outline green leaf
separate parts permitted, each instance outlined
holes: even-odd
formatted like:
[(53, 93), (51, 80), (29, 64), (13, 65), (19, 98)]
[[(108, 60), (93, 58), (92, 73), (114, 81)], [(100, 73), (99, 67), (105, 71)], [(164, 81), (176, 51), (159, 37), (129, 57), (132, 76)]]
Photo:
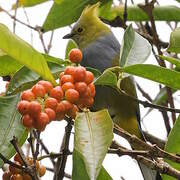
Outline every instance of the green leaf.
[(117, 78), (115, 74), (111, 71), (109, 70), (105, 70), (107, 71), (104, 71), (102, 75), (97, 78), (94, 83), (96, 84), (94, 85), (106, 85), (114, 87), (117, 87)]
[(120, 54), (120, 67), (127, 66), (135, 64), (140, 64), (146, 61), (146, 60), (149, 56), (151, 52), (151, 46), (149, 42), (148, 41), (133, 30), (132, 25), (130, 25), (125, 31), (121, 47)]
[(170, 43), (168, 48), (167, 51), (178, 53), (180, 53), (180, 28), (177, 28), (171, 33), (170, 38)]
[(7, 55), (2, 55), (4, 56), (0, 56), (0, 68), (1, 66), (0, 71), (0, 76), (12, 75), (13, 74), (22, 67), (22, 64), (19, 63), (9, 56)]
[(45, 79), (52, 82), (54, 84), (56, 84), (56, 82), (53, 77), (43, 56), (37, 51), (33, 48), (27, 43), (11, 32), (5, 25), (1, 24), (0, 25), (0, 48), (6, 53), (20, 63), (23, 64), (29, 68), (37, 73)]
[[(78, 151), (74, 150), (73, 153), (73, 162), (79, 162), (78, 163), (78, 165), (74, 164), (76, 163), (73, 163), (73, 167), (72, 180), (90, 180), (90, 178), (89, 178), (86, 170), (84, 160), (83, 162), (83, 157)], [(104, 168), (103, 166), (102, 166), (99, 174), (97, 178), (97, 180), (112, 180), (111, 176), (108, 173)]]
[[(10, 141), (15, 135), (18, 139), (18, 141), (20, 145), (23, 145), (27, 137), (27, 132), (21, 123), (21, 116), (16, 109), (17, 104), (20, 99), (20, 94), (13, 96), (7, 96), (9, 97), (3, 96), (5, 97), (0, 97), (0, 153), (4, 155), (6, 158), (10, 159), (15, 153), (15, 151), (13, 147), (10, 142)], [(0, 167), (2, 167), (3, 163), (1, 159), (0, 162)]]
[[(31, 88), (40, 78), (40, 76), (36, 73), (25, 67), (22, 67), (12, 78), (8, 86), (8, 89), (6, 93), (8, 95), (14, 94), (25, 90)], [(51, 63), (49, 62), (48, 64), (53, 75), (54, 75), (55, 79), (57, 79), (59, 75), (59, 73), (63, 71), (65, 67), (61, 65), (61, 66), (55, 63)]]
[[(179, 134), (180, 130), (180, 116), (179, 116), (174, 125), (172, 129), (169, 134), (168, 139), (165, 146), (165, 151), (166, 151), (170, 153), (179, 154), (180, 152), (180, 132)], [(173, 167), (178, 170), (180, 170), (180, 164), (178, 163), (173, 162), (169, 160), (166, 160), (165, 158), (165, 162), (166, 161)], [(163, 180), (171, 180), (175, 179), (175, 178), (165, 175), (163, 175)]]
[(70, 39), (68, 42), (67, 46), (66, 47), (65, 59), (69, 59), (68, 55), (69, 55), (70, 50), (74, 48), (78, 48), (77, 47), (76, 43), (72, 40)]
[[(180, 8), (175, 6), (169, 5), (167, 6), (155, 6), (153, 10), (153, 16), (155, 21), (175, 21), (179, 22), (180, 20)], [(146, 13), (140, 8), (137, 5), (127, 6), (127, 21), (148, 21), (149, 19)], [(117, 17), (118, 16), (120, 16), (121, 19), (123, 19), (124, 7), (124, 5), (118, 5), (120, 6), (115, 6), (111, 8), (111, 13), (109, 13), (109, 18), (105, 17), (109, 20), (111, 20)], [(167, 13), (164, 13), (165, 12)]]
[[(89, 179), (97, 179), (98, 176), (102, 166), (102, 163), (106, 154), (108, 150), (108, 148), (111, 144), (113, 137), (113, 124), (110, 116), (107, 110), (100, 110), (102, 111), (94, 112), (88, 112), (78, 113), (76, 117), (75, 124), (75, 131), (74, 150), (75, 154), (77, 152), (79, 153), (81, 157), (88, 175)], [(73, 157), (73, 170), (73, 179), (81, 179), (82, 173), (78, 172), (76, 167), (79, 165), (79, 161), (76, 160), (77, 157)]]
[[(20, 6), (26, 7), (30, 7), (40, 4), (44, 2), (48, 1), (50, 0), (19, 0), (18, 3), (18, 7), (22, 7)], [(13, 4), (12, 7), (12, 9), (15, 9), (16, 8), (16, 4)]]
[(180, 59), (175, 58), (166, 56), (158, 56), (163, 60), (165, 60), (177, 66), (177, 68), (180, 68)]
[[(85, 6), (86, 6), (89, 4), (93, 4), (99, 1), (97, 0), (60, 0), (56, 0), (53, 5), (43, 25), (43, 28), (45, 32), (69, 25), (76, 21), (80, 16), (81, 13)], [(101, 5), (105, 4), (111, 0), (100, 0), (101, 4)]]
[(146, 78), (153, 81), (160, 83), (161, 83), (174, 89), (180, 89), (180, 72), (179, 72), (162, 67), (157, 66), (148, 64), (136, 64), (138, 65), (134, 65), (122, 68), (121, 70), (124, 72), (141, 77)]

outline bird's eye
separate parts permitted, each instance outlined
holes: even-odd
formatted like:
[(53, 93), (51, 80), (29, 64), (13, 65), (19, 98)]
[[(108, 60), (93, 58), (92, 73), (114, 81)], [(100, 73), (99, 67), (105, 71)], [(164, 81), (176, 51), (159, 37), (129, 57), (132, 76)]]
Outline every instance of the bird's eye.
[(78, 28), (77, 30), (80, 34), (83, 30), (83, 28)]

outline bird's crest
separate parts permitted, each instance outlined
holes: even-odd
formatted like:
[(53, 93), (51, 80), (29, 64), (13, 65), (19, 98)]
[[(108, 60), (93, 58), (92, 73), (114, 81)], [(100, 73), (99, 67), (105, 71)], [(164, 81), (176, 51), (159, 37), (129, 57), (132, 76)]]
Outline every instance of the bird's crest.
[(97, 3), (93, 5), (88, 5), (83, 11), (81, 16), (84, 18), (88, 18), (93, 16), (94, 18), (98, 18), (98, 10), (100, 3), (99, 1), (98, 3)]

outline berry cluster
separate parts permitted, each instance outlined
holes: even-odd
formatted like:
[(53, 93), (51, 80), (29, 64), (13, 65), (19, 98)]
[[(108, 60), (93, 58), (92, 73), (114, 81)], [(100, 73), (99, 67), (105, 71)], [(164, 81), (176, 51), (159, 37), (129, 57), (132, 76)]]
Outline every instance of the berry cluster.
[[(94, 102), (95, 91), (95, 87), (93, 83), (94, 77), (93, 73), (92, 73), (85, 68), (81, 66), (69, 66), (65, 68), (64, 72), (61, 72), (59, 76), (59, 86), (53, 87), (51, 83), (47, 81), (42, 80), (40, 81), (30, 89), (22, 92), (21, 97), (21, 101), (19, 102), (17, 107), (19, 112), (22, 114), (22, 124), (27, 128), (34, 128), (40, 131), (44, 130), (47, 124), (56, 119), (61, 121), (66, 116), (73, 118), (75, 118), (76, 114), (80, 109), (84, 108), (88, 108), (92, 106)], [(69, 59), (74, 63), (78, 63), (82, 60), (82, 55), (81, 51), (77, 49), (72, 49), (69, 54)]]
[[(16, 167), (10, 165), (9, 168), (9, 170), (4, 172), (2, 176), (2, 180), (32, 180), (31, 176), (26, 173), (24, 173), (21, 169), (15, 168)], [(46, 172), (46, 170), (45, 166), (39, 164), (39, 163), (36, 159), (36, 169), (39, 176), (40, 177), (44, 176)], [(14, 163), (18, 165), (23, 167), (23, 163), (19, 155), (17, 153), (14, 157)], [(28, 165), (31, 166), (33, 165), (33, 159), (29, 157), (28, 156), (27, 161)]]

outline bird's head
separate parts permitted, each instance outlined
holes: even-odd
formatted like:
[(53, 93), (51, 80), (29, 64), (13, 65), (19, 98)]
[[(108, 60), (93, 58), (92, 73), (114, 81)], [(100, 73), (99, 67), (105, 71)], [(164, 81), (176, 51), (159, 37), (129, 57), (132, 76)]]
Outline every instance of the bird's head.
[(94, 41), (99, 37), (106, 34), (107, 33), (111, 32), (110, 28), (109, 28), (99, 19), (98, 15), (98, 11), (99, 3), (97, 3), (91, 6), (87, 6), (83, 11), (79, 19), (74, 26), (69, 34), (66, 35), (62, 38), (67, 39), (72, 39), (76, 42), (80, 49), (82, 49), (88, 46), (88, 44)]

